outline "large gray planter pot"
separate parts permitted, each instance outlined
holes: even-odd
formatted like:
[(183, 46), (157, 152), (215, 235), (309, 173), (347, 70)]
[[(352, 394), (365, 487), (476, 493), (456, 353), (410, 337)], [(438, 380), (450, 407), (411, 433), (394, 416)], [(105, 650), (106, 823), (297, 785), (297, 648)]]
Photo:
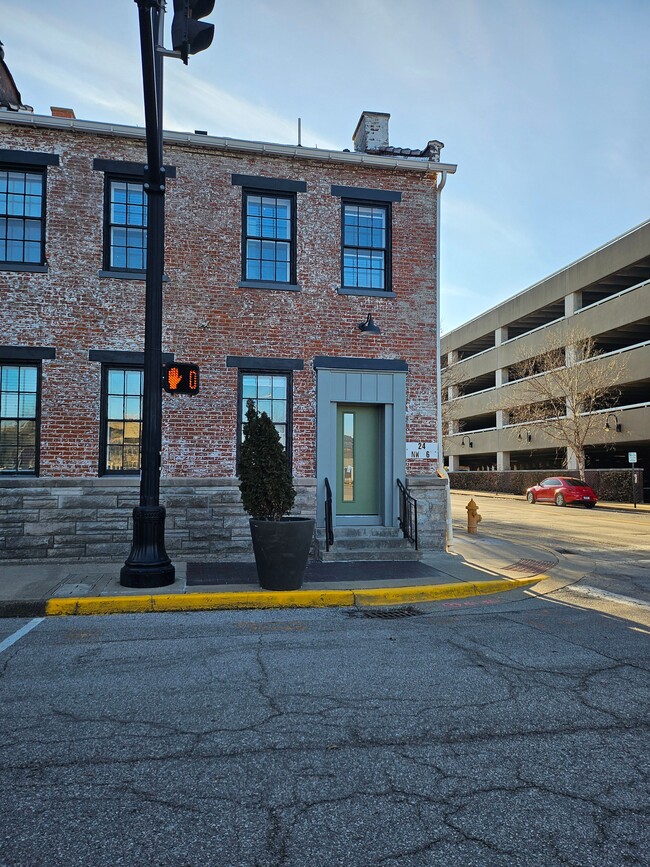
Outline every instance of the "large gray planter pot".
[(258, 577), (261, 587), (268, 590), (298, 590), (302, 585), (314, 532), (315, 520), (311, 518), (290, 517), (277, 521), (250, 519), (250, 526)]

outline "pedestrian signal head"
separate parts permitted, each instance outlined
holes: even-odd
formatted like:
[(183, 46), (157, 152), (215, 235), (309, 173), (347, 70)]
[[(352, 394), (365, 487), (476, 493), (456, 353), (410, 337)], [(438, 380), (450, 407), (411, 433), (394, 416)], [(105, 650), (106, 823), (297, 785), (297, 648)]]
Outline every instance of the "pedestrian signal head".
[(199, 390), (199, 366), (195, 364), (185, 363), (171, 363), (163, 366), (163, 387), (166, 392), (173, 394), (197, 394)]

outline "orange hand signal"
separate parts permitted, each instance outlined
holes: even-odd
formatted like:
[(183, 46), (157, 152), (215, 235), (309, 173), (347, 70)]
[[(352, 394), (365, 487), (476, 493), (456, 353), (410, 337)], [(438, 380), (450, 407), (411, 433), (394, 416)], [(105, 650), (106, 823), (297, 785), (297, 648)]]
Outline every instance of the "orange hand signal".
[(177, 367), (171, 367), (168, 372), (168, 383), (171, 389), (175, 390), (182, 379), (182, 375), (180, 375)]

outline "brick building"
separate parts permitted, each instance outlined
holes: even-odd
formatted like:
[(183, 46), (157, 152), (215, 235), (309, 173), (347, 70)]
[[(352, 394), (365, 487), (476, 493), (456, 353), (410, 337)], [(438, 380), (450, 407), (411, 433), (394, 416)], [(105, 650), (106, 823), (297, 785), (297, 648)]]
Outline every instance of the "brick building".
[[(445, 482), (437, 477), (439, 426), (437, 377), (438, 303), (438, 214), (441, 185), (455, 166), (440, 162), (440, 142), (432, 141), (422, 151), (390, 147), (387, 114), (363, 112), (354, 135), (354, 151), (338, 152), (166, 131), (163, 151), (167, 172), (163, 350), (169, 359), (199, 363), (202, 390), (194, 397), (164, 395), (161, 503), (167, 507), (166, 545), (172, 559), (247, 558), (252, 550), (235, 476), (243, 406), (250, 395), (271, 415), (286, 445), (298, 490), (297, 513), (317, 515), (317, 527), (323, 527), (326, 477), (333, 491), (335, 533), (350, 524), (374, 535), (373, 550), (394, 544), (399, 516), (397, 479), (405, 481), (418, 500), (420, 548), (444, 546)], [(56, 110), (51, 117), (5, 106), (0, 111), (0, 359), (1, 379), (0, 446), (0, 558), (122, 559), (131, 547), (131, 508), (137, 504), (144, 325), (146, 197), (143, 191), (144, 129), (77, 120), (71, 112)], [(381, 333), (360, 329), (371, 314)], [(406, 448), (425, 442), (429, 451)]]

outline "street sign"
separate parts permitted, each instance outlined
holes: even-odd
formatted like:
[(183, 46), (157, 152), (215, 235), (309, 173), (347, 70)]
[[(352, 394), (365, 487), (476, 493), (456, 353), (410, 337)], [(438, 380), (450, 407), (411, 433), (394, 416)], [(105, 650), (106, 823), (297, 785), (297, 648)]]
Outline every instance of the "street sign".
[(163, 365), (163, 387), (166, 392), (173, 394), (189, 394), (194, 395), (199, 392), (199, 365), (188, 363), (173, 363)]
[(437, 458), (436, 442), (420, 441), (414, 442), (406, 442), (406, 458), (408, 459), (423, 460), (436, 460)]
[(628, 462), (634, 465), (637, 461), (637, 453), (635, 452), (628, 452)]

